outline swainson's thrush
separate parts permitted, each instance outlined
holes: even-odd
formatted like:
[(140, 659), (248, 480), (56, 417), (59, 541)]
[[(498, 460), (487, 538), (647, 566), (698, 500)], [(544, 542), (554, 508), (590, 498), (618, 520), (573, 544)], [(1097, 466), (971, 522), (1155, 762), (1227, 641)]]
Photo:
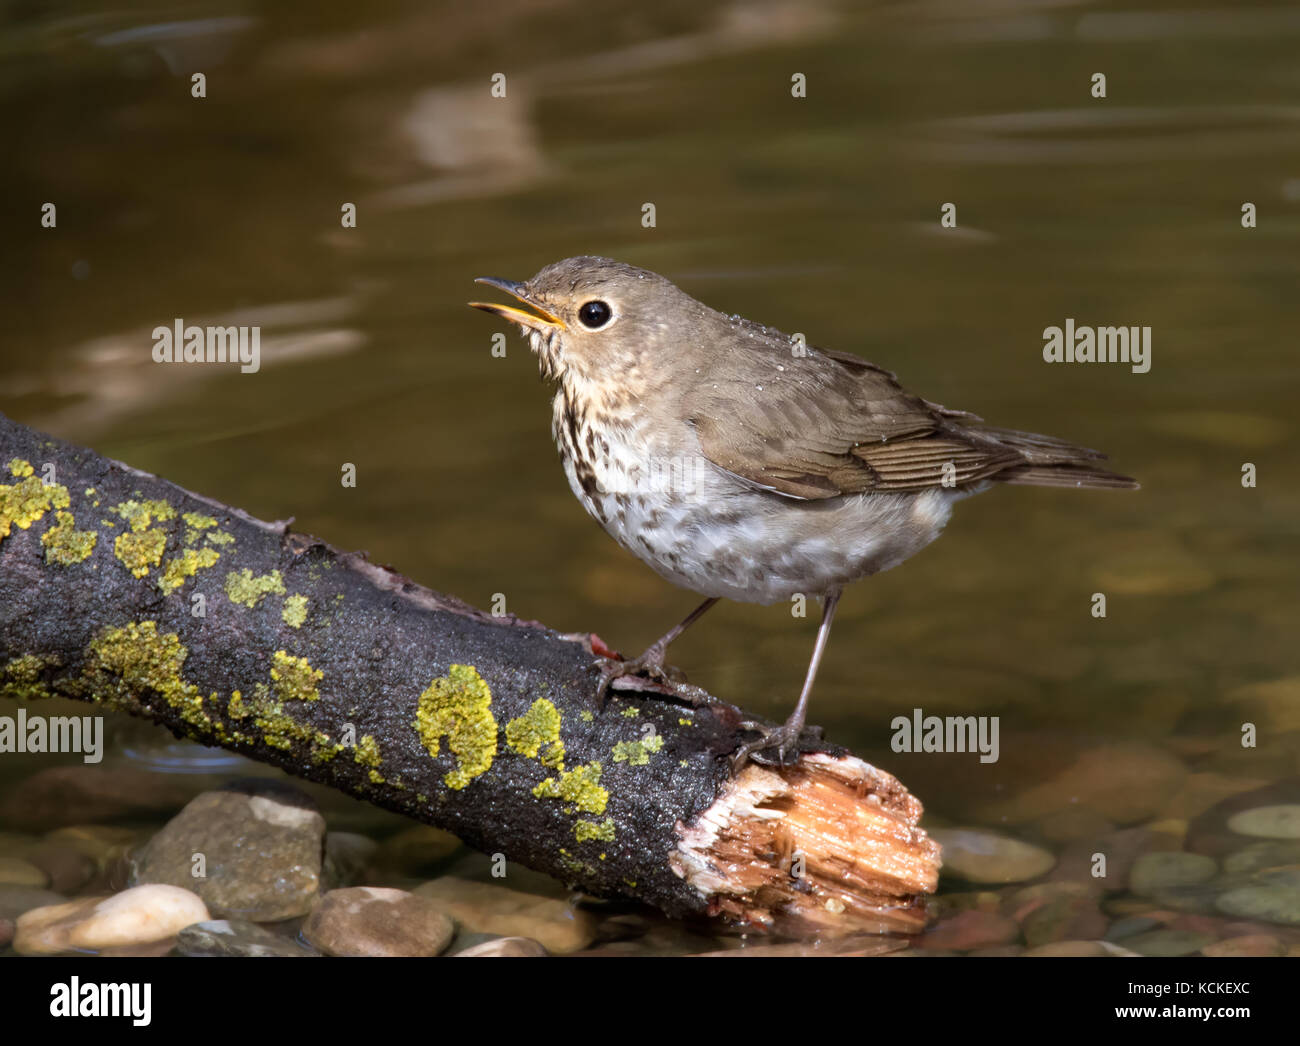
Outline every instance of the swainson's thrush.
[(798, 704), (784, 725), (741, 747), (735, 761), (774, 751), (781, 761), (803, 732), (808, 701), (842, 588), (853, 581), (895, 566), (938, 537), (955, 501), (998, 482), (1055, 487), (1136, 488), (1135, 481), (1095, 466), (1105, 455), (1055, 438), (988, 426), (976, 415), (943, 407), (904, 390), (892, 374), (852, 354), (814, 348), (768, 327), (712, 310), (653, 272), (600, 257), (573, 257), (548, 266), (524, 283), (485, 277), (477, 281), (507, 292), (533, 311), (493, 303), (469, 303), (519, 325), (537, 354), (542, 374), (559, 385), (553, 400), (553, 433), (572, 491), (615, 540), (669, 580), (708, 599), (635, 660), (604, 663), (600, 693), (619, 675), (641, 672), (668, 682), (664, 657), (667, 646), (721, 597), (767, 605), (803, 594), (824, 598), (823, 616)]

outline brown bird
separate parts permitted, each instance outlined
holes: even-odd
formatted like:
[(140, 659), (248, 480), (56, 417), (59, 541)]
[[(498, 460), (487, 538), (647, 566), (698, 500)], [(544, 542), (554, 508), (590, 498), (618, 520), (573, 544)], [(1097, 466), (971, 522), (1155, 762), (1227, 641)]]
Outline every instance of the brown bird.
[(654, 272), (599, 257), (575, 257), (551, 264), (523, 283), (496, 278), (476, 280), (511, 294), (531, 310), (484, 302), (469, 303), (519, 325), (537, 355), (543, 377), (556, 382), (552, 430), (572, 491), (612, 538), (670, 581), (707, 597), (686, 619), (633, 660), (603, 664), (600, 696), (616, 677), (639, 672), (673, 685), (663, 659), (668, 645), (721, 598), (767, 604), (801, 595), (823, 597), (824, 612), (802, 691), (787, 722), (739, 748), (735, 765), (758, 753), (781, 762), (804, 730), (809, 697), (843, 586), (897, 565), (935, 539), (950, 516), (952, 502), (998, 482), (1040, 486), (1133, 489), (1136, 481), (1096, 466), (1106, 455), (1052, 437), (992, 427), (973, 414), (944, 407), (906, 391), (891, 373), (851, 354), (815, 348), (771, 328), (708, 308)]

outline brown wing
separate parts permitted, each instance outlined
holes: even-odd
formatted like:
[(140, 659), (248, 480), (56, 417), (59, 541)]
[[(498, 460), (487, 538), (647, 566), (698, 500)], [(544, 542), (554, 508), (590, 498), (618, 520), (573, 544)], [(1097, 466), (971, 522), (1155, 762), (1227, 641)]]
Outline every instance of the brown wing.
[(767, 382), (712, 377), (709, 405), (717, 408), (696, 411), (692, 418), (704, 456), (718, 466), (758, 486), (795, 498), (819, 499), (867, 491), (911, 491), (940, 486), (961, 486), (1024, 463), (1018, 451), (965, 431), (955, 419), (980, 420), (971, 415), (934, 405), (904, 390), (893, 375), (853, 355), (809, 349), (807, 357), (782, 356), (782, 371), (767, 370)]

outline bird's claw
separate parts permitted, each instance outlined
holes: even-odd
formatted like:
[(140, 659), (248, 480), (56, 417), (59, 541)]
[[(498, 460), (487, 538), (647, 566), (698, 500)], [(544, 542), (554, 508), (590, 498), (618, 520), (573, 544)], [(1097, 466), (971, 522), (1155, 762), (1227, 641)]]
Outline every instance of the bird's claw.
[(628, 660), (601, 659), (593, 664), (602, 672), (596, 693), (597, 706), (603, 708), (608, 692), (615, 680), (635, 675), (648, 679), (647, 685), (635, 688), (676, 698), (694, 707), (719, 703), (718, 699), (702, 688), (687, 682), (685, 674), (679, 669), (663, 662), (663, 652), (652, 647), (636, 658)]
[(742, 745), (731, 758), (732, 774), (738, 773), (750, 761), (763, 765), (778, 766), (794, 763), (796, 759), (787, 760), (787, 751), (797, 757), (799, 741), (804, 732), (803, 724), (788, 721), (780, 726), (774, 727), (750, 721), (740, 723), (742, 729), (759, 733), (759, 737)]

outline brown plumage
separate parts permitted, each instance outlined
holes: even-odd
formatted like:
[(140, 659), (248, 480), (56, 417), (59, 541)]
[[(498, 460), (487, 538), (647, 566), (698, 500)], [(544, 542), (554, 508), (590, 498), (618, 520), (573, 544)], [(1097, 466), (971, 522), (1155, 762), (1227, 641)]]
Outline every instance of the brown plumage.
[(903, 388), (893, 374), (850, 354), (809, 347), (778, 331), (708, 308), (659, 275), (607, 259), (581, 256), (550, 265), (524, 284), (495, 278), (479, 280), (506, 291), (536, 311), (489, 303), (471, 303), (520, 325), (538, 356), (542, 375), (558, 384), (553, 404), (553, 432), (572, 491), (610, 535), (666, 578), (708, 597), (691, 616), (633, 661), (605, 664), (601, 690), (619, 675), (642, 671), (665, 680), (664, 653), (670, 641), (721, 597), (766, 603), (812, 594), (825, 598), (822, 626), (797, 707), (785, 726), (742, 748), (738, 759), (775, 749), (780, 759), (800, 736), (810, 691), (839, 593), (845, 584), (899, 564), (938, 536), (956, 500), (995, 484), (1132, 489), (1136, 482), (1098, 466), (1105, 455), (1060, 439), (986, 425), (979, 417), (927, 401)]

